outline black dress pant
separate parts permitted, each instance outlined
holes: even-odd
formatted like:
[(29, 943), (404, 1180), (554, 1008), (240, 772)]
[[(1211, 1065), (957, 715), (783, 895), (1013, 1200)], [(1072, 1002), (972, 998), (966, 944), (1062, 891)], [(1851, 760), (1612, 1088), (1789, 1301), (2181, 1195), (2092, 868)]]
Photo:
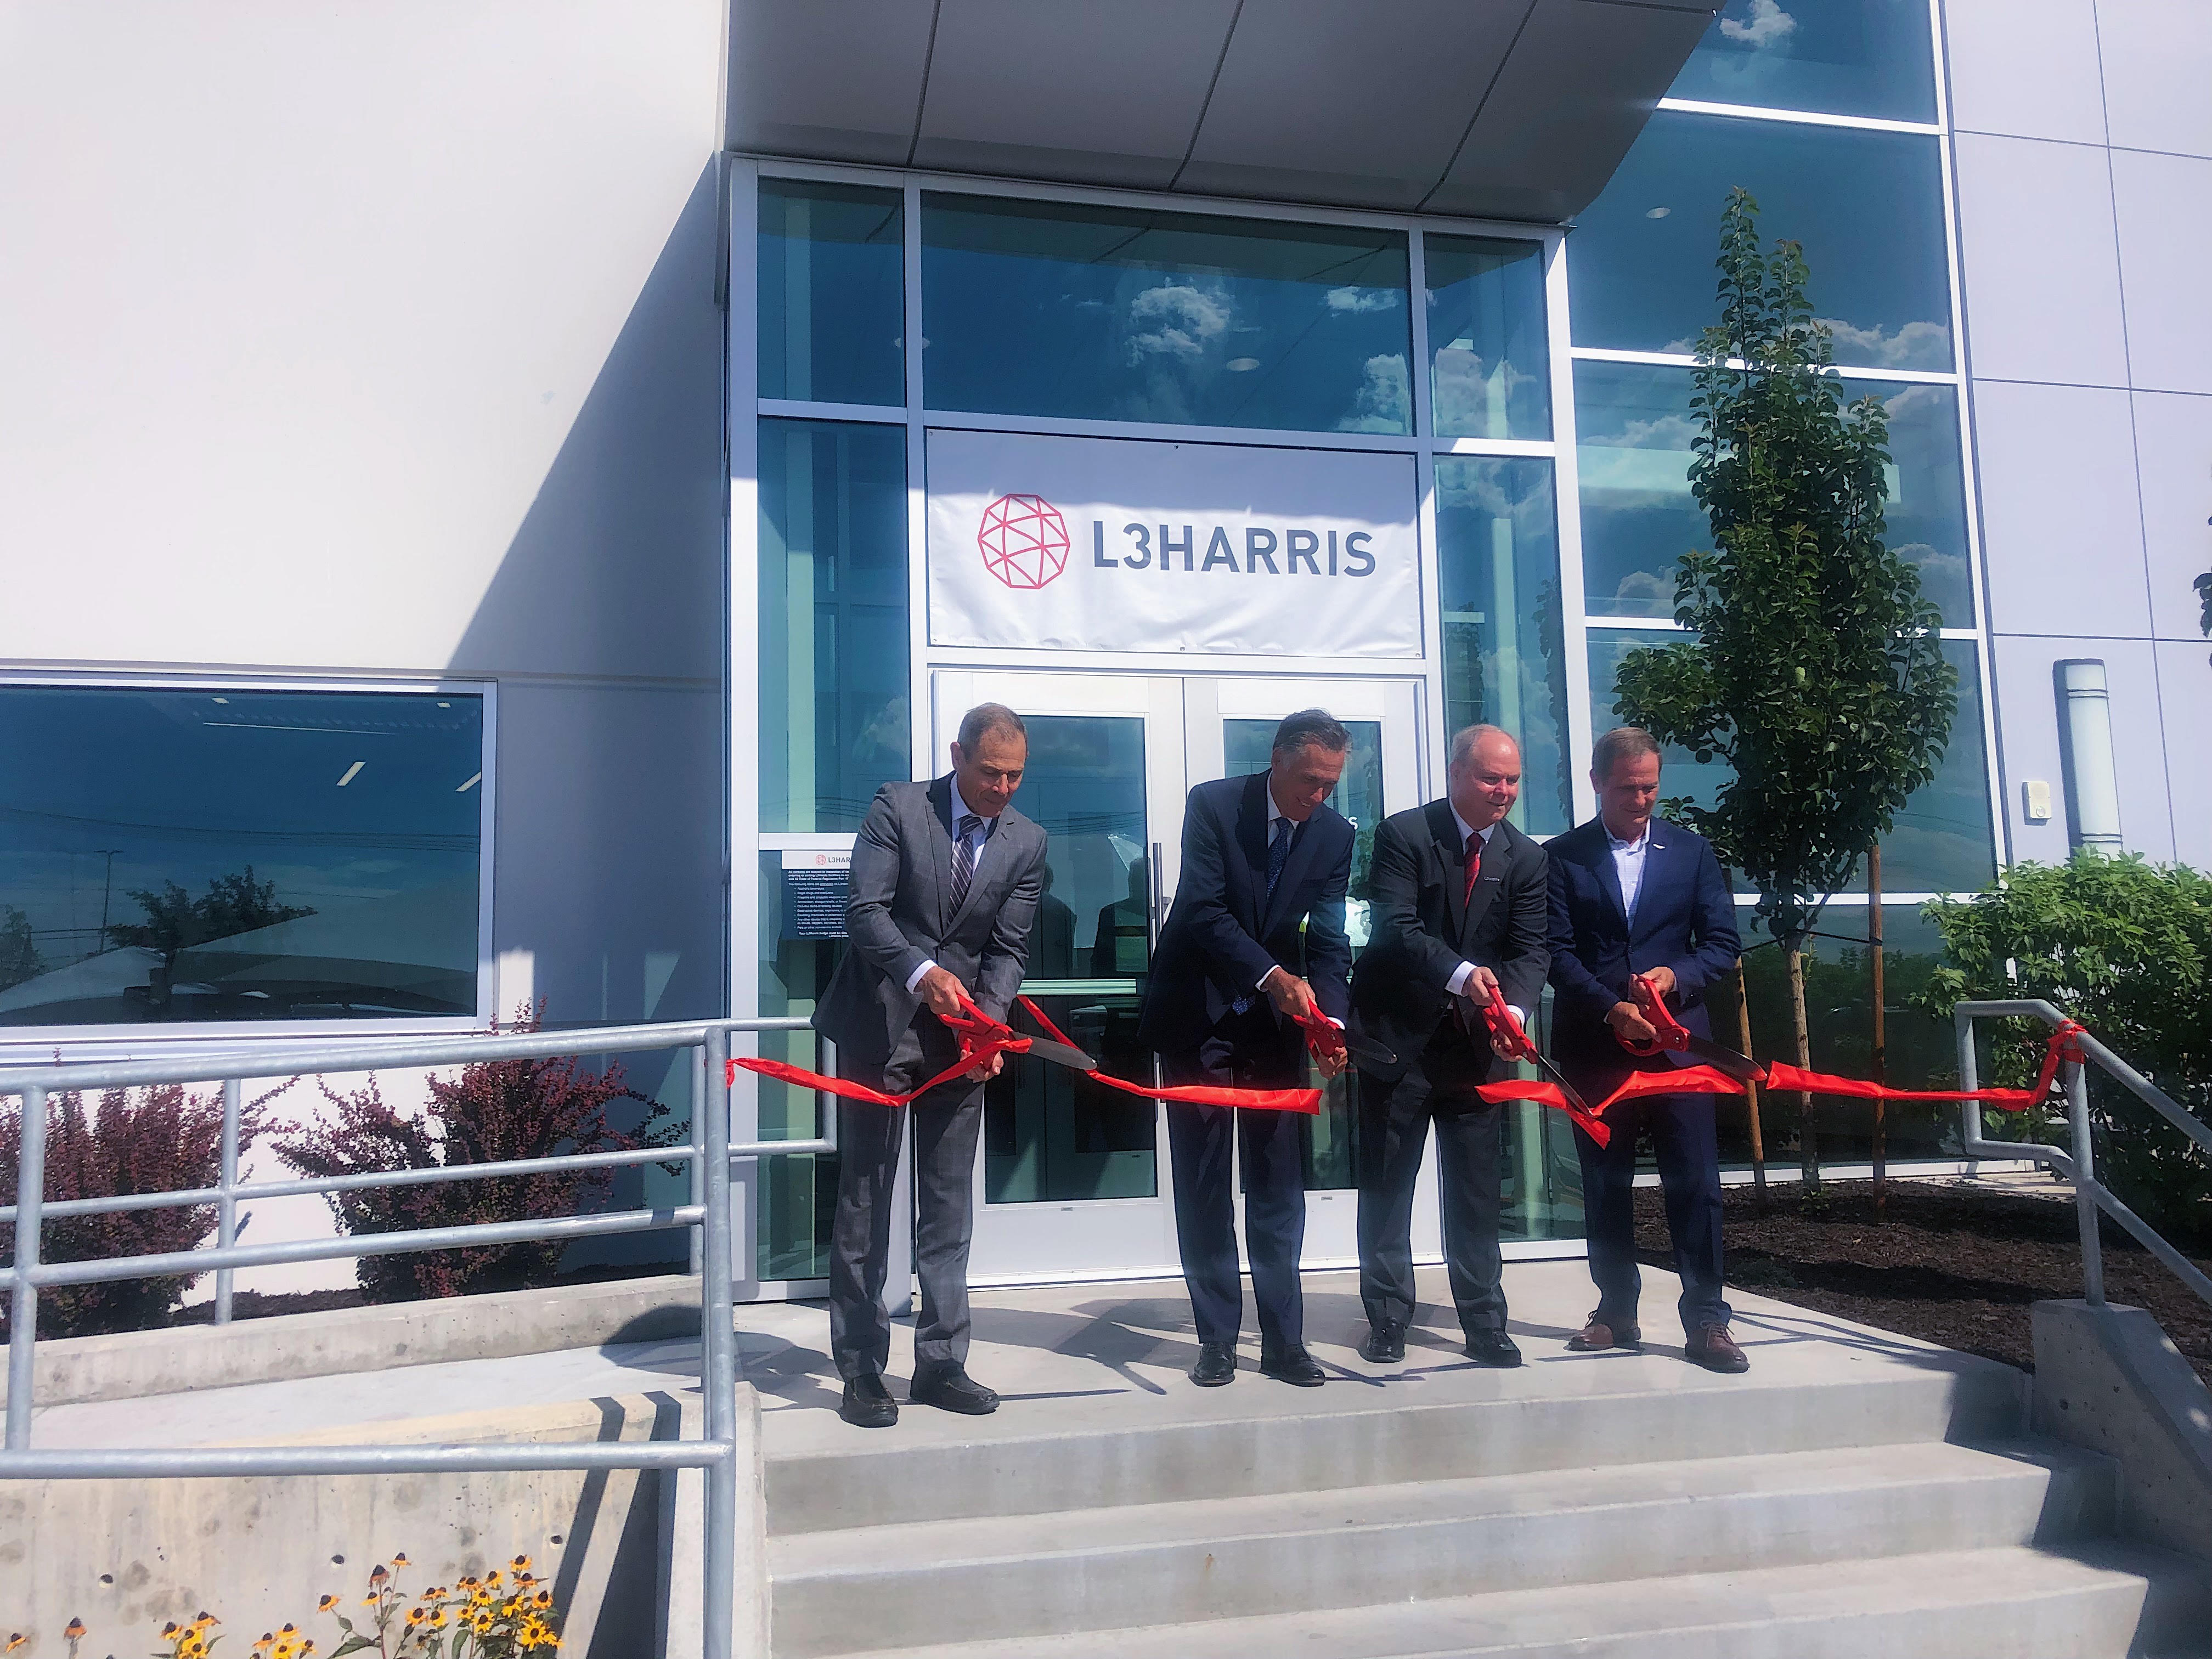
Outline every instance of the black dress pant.
[(1451, 1292), (1462, 1327), (1469, 1334), (1506, 1328), (1500, 1245), (1502, 1108), (1480, 1102), (1469, 1091), (1489, 1078), (1491, 1054), (1473, 1046), (1455, 1027), (1432, 1042), (1395, 1083), (1361, 1071), (1358, 1078), (1358, 1234), (1362, 1302), (1370, 1324), (1411, 1325), (1417, 1307), (1410, 1235), (1415, 1186), (1431, 1123), (1436, 1129), (1443, 1242)]
[[(1234, 1345), (1242, 1328), (1243, 1292), (1234, 1224), (1233, 1134), (1243, 1164), (1247, 1245), (1264, 1357), (1303, 1346), (1303, 1304), (1299, 1268), (1305, 1218), (1304, 1176), (1306, 1128), (1300, 1114), (1169, 1103), (1167, 1112), (1180, 1254), (1200, 1341)], [(1304, 1085), (1304, 1050), (1294, 1030), (1287, 1041), (1268, 1010), (1258, 1006), (1242, 1016), (1231, 1015), (1198, 1049), (1162, 1056), (1164, 1075), (1170, 1084), (1206, 1084), (1254, 1088), (1289, 1088)]]
[(1617, 1103), (1604, 1114), (1612, 1138), (1602, 1150), (1577, 1126), (1589, 1268), (1599, 1294), (1597, 1317), (1614, 1326), (1637, 1323), (1641, 1281), (1634, 1246), (1632, 1198), (1638, 1143), (1648, 1130), (1655, 1150), (1676, 1271), (1683, 1285), (1678, 1309), (1685, 1333), (1729, 1323), (1730, 1314), (1723, 1290), (1723, 1209), (1716, 1135), (1717, 1097), (1708, 1094), (1650, 1095)]
[[(967, 1276), (972, 1229), (973, 1173), (983, 1112), (984, 1084), (957, 1078), (904, 1108), (838, 1099), (838, 1189), (830, 1237), (830, 1291), (832, 1357), (842, 1378), (882, 1374), (890, 1354), (890, 1321), (883, 1305), (891, 1226), (908, 1224), (908, 1217), (894, 1215), (892, 1200), (902, 1141), (911, 1117), (915, 1138), (915, 1265), (921, 1295), (915, 1334), (915, 1370), (963, 1364), (969, 1347), (970, 1317)], [(840, 1063), (840, 1073), (888, 1092), (901, 1093), (940, 1072), (957, 1057), (957, 1042), (940, 1023), (926, 1012), (917, 1018), (883, 1072)]]

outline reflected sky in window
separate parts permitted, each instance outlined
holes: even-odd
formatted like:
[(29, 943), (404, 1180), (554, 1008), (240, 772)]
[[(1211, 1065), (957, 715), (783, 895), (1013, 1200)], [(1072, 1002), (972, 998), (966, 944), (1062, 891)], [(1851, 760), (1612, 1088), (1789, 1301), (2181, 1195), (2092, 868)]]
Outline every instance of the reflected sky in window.
[(902, 337), (904, 289), (902, 196), (895, 191), (769, 179), (760, 185), (757, 270), (759, 392), (765, 398), (883, 404), (905, 404)]
[(1920, 122), (1936, 120), (1934, 66), (1927, 0), (1729, 0), (1680, 73), (1668, 95), (1680, 99)]
[(1434, 429), (1443, 435), (1547, 439), (1552, 435), (1549, 401), (1549, 350), (1545, 307), (1542, 244), (1533, 242), (1432, 236), (1424, 239)]
[(9, 686), (0, 690), (0, 1025), (99, 1024), (201, 1020), (278, 1020), (477, 1014), (483, 708), (477, 696)]
[[(1698, 429), (1690, 405), (1694, 389), (1691, 368), (1584, 361), (1575, 365), (1579, 483), (1583, 508), (1585, 605), (1590, 617), (1670, 617), (1674, 615), (1675, 567), (1683, 552), (1711, 546), (1711, 524), (1690, 492), (1691, 445)], [(1926, 596), (1937, 604), (1948, 627), (1974, 626), (1956, 391), (1946, 386), (1853, 380), (1838, 382), (1846, 402), (1871, 395), (1883, 398), (1890, 416), (1889, 499), (1885, 508), (1890, 546), (1918, 568)]]
[(1945, 371), (1954, 365), (1938, 144), (1933, 137), (1663, 111), (1655, 114), (1600, 198), (1582, 215), (1568, 243), (1574, 343), (1583, 347), (1689, 352), (1717, 314), (1715, 262), (1721, 213), (1731, 186), (1743, 185), (1759, 200), (1762, 237), (1800, 240), (1810, 270), (1809, 292), (1816, 317), (1832, 327), (1836, 362), (1855, 367)]
[(1147, 210), (943, 195), (923, 198), (926, 401), (933, 409), (1063, 417), (1399, 434), (1411, 430), (1408, 257), (1402, 234), (1361, 228), (1283, 223)]

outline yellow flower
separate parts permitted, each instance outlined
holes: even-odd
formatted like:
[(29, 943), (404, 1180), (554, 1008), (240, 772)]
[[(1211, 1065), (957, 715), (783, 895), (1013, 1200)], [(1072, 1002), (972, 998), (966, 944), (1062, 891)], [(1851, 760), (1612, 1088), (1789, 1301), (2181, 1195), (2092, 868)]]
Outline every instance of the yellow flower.
[(14, 1632), (9, 1638), (4, 1652), (12, 1654), (27, 1644), (27, 1637), (21, 1632)]
[(194, 1631), (202, 1632), (222, 1621), (210, 1613), (202, 1609), (196, 1616), (191, 1626)]
[(447, 1613), (441, 1607), (432, 1613), (428, 1620), (429, 1627), (434, 1630), (440, 1630), (444, 1628), (447, 1621)]
[(317, 1609), (318, 1613), (326, 1613), (333, 1611), (338, 1606), (338, 1597), (334, 1594), (325, 1594), (319, 1598)]
[(532, 1558), (524, 1554), (520, 1554), (512, 1559), (509, 1565), (511, 1570), (518, 1573), (526, 1571), (532, 1565)]
[(412, 1629), (419, 1627), (426, 1621), (428, 1615), (427, 1610), (422, 1607), (418, 1606), (410, 1609), (405, 1617), (405, 1623), (408, 1628)]
[(296, 1643), (291, 1638), (280, 1637), (271, 1650), (270, 1659), (296, 1659), (298, 1650)]
[(274, 1645), (276, 1639), (273, 1632), (264, 1632), (264, 1636), (253, 1644), (252, 1650), (258, 1653), (264, 1652)]

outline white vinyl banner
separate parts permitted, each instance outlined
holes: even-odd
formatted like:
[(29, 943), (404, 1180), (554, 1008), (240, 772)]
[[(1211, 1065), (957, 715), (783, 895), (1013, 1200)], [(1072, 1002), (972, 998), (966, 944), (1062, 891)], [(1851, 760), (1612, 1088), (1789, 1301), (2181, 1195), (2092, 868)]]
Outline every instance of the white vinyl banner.
[(928, 628), (933, 644), (1002, 648), (1409, 659), (1421, 654), (1413, 459), (1412, 456), (938, 429), (927, 434)]

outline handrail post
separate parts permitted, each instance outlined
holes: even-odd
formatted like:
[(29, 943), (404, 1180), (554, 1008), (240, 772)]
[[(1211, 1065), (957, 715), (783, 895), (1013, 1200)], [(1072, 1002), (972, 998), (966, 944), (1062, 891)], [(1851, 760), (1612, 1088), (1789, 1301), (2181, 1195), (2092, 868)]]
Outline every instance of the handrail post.
[[(705, 1204), (706, 1154), (707, 1142), (704, 1121), (707, 1066), (706, 1045), (702, 1042), (690, 1048), (690, 1138), (694, 1152), (689, 1173), (690, 1204), (701, 1206)], [(702, 1275), (704, 1254), (704, 1225), (687, 1230), (689, 1273), (695, 1278)]]
[[(237, 1242), (237, 1186), (239, 1176), (240, 1149), (239, 1146), (242, 1089), (240, 1079), (228, 1079), (222, 1084), (222, 1120), (217, 1236), (217, 1247), (228, 1249)], [(226, 1266), (216, 1270), (213, 1319), (216, 1325), (232, 1322), (235, 1270)]]
[[(1954, 1006), (1954, 1024), (1957, 1036), (1960, 1086), (1962, 1092), (1978, 1089), (1978, 1067), (1974, 1025), (1974, 1015), (1963, 1002)], [(1983, 1103), (1978, 1099), (1971, 1098), (1960, 1101), (1962, 1150), (1970, 1158), (1977, 1156), (1974, 1149), (1981, 1139)]]
[(2082, 1253), (2084, 1298), (2090, 1306), (2101, 1309), (2106, 1302), (2102, 1267), (2096, 1178), (2085, 1062), (2069, 1060), (2063, 1066), (2072, 1134), (2077, 1219)]
[(21, 1093), (21, 1121), (13, 1257), (15, 1276), (12, 1287), (8, 1364), (9, 1387), (5, 1421), (5, 1445), (9, 1451), (29, 1449), (35, 1372), (34, 1369), (38, 1291), (28, 1269), (39, 1264), (47, 1123), (46, 1091), (28, 1085)]
[(702, 1228), (702, 1379), (705, 1437), (722, 1448), (722, 1455), (707, 1468), (703, 1560), (702, 1651), (705, 1659), (733, 1659), (734, 1552), (738, 1528), (738, 1474), (735, 1440), (736, 1350), (733, 1328), (731, 1176), (727, 1030), (718, 1028), (708, 1032), (702, 1048), (706, 1084), (702, 1100), (704, 1141)]

